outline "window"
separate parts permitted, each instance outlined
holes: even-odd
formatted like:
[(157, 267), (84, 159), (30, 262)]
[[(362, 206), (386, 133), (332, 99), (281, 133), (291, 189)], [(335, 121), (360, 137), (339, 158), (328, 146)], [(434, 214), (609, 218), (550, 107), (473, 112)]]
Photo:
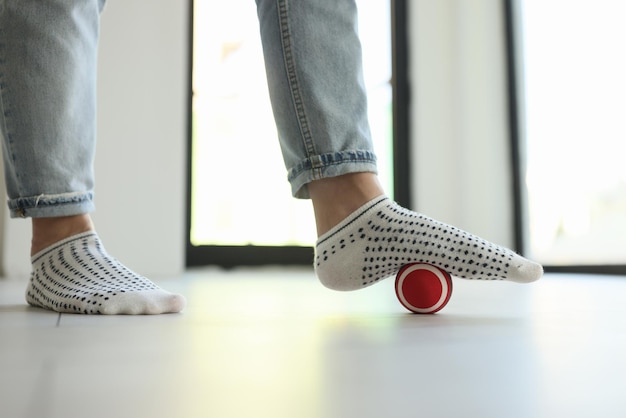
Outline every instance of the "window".
[[(194, 2), (192, 87), (191, 156), (188, 264), (262, 264), (269, 262), (299, 261), (309, 263), (312, 259), (311, 247), (315, 241), (315, 229), (312, 209), (310, 201), (292, 198), (280, 152), (267, 89), (255, 4), (247, 0), (230, 0), (226, 2)], [(391, 2), (359, 0), (358, 4), (360, 33), (362, 44), (371, 128), (378, 156), (381, 181), (389, 192), (393, 191), (393, 162), (392, 109)], [(255, 167), (260, 158), (264, 161), (264, 170), (256, 170), (253, 178), (238, 171), (238, 167)], [(238, 161), (235, 165), (230, 157), (235, 155)]]
[(626, 126), (623, 122), (626, 96), (626, 59), (621, 51), (626, 34), (623, 18), (626, 14), (626, 3), (615, 0), (545, 0), (515, 2), (516, 19), (520, 61), (517, 68), (520, 75), (520, 131), (524, 133), (525, 175), (522, 179), (527, 194), (527, 255), (549, 266), (578, 266), (585, 270), (623, 271), (626, 264), (626, 165), (623, 160)]

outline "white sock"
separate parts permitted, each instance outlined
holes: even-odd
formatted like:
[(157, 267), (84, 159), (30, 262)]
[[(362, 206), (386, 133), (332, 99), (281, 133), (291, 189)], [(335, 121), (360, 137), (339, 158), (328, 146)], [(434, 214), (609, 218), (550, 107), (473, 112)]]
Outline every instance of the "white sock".
[(453, 276), (470, 279), (505, 280), (517, 282), (531, 282), (540, 278), (543, 273), (541, 266), (520, 256), (508, 249), (489, 242), (459, 229), (403, 208), (388, 198), (381, 196), (367, 203), (318, 239), (315, 250), (315, 268), (317, 276), (326, 287), (337, 290), (354, 290), (369, 286), (387, 277), (395, 275), (400, 268), (409, 263), (419, 262), (431, 264), (445, 270)]
[(144, 277), (138, 275), (107, 254), (96, 232), (86, 232), (65, 239), (35, 254), (31, 259), (33, 269), (26, 293), (26, 299), (29, 304), (58, 312), (92, 314), (154, 314), (178, 312), (184, 308), (185, 300), (182, 296), (166, 292)]

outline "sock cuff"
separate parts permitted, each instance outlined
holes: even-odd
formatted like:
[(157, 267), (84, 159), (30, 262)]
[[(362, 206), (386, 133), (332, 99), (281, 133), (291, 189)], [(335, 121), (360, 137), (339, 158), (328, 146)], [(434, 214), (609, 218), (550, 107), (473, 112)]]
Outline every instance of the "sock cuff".
[(318, 238), (316, 246), (320, 246), (334, 235), (358, 221), (362, 216), (380, 206), (381, 206), (390, 201), (390, 199), (384, 195), (383, 196), (379, 196), (371, 200), (363, 205), (358, 209), (337, 225)]
[(95, 231), (87, 231), (69, 237), (55, 243), (50, 246), (45, 248), (32, 256), (31, 259), (31, 264), (36, 263), (39, 259), (61, 247), (70, 242), (76, 241), (86, 237), (93, 236), (97, 239), (99, 237)]

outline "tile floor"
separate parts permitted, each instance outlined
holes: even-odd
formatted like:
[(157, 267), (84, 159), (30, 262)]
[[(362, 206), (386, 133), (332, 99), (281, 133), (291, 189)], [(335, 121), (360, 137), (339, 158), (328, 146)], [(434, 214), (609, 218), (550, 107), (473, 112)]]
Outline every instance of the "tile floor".
[(293, 418), (440, 417), (489, 418), (626, 417), (626, 277), (551, 275), (532, 285), (455, 280), (452, 300), (438, 315), (409, 315), (396, 300), (392, 280), (358, 292), (336, 293), (319, 286), (309, 269), (256, 269), (227, 271), (204, 269), (187, 272), (181, 279), (160, 281), (161, 286), (187, 294), (189, 306), (183, 314), (143, 317), (61, 315), (25, 306), (23, 298), (24, 281), (0, 280), (0, 418), (143, 417), (216, 417)]

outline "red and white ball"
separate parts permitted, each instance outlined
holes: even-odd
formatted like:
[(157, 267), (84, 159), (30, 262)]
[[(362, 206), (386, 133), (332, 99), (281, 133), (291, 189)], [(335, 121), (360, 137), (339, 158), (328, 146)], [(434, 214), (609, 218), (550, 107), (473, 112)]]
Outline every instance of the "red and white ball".
[(397, 296), (402, 305), (410, 311), (414, 313), (423, 314), (432, 314), (438, 312), (447, 305), (452, 293), (452, 280), (450, 274), (440, 268), (424, 263), (413, 263), (405, 265), (397, 274), (395, 286)]

